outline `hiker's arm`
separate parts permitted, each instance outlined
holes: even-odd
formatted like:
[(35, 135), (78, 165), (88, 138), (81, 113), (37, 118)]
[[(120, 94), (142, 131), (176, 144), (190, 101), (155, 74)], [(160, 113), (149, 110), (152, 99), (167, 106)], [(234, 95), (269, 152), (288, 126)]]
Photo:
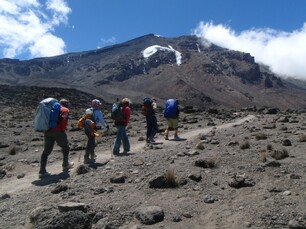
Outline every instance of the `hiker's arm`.
[(94, 113), (95, 120), (96, 124), (101, 123), (105, 129), (106, 128), (107, 128), (108, 125), (106, 124), (104, 119), (103, 116), (102, 112), (99, 110), (95, 110)]

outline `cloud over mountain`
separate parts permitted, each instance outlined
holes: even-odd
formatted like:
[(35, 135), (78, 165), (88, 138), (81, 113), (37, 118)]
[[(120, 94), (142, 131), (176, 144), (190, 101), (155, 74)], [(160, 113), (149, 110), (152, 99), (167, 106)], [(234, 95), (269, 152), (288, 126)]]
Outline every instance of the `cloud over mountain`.
[(268, 65), (273, 72), (285, 77), (288, 76), (294, 77), (300, 79), (306, 79), (306, 70), (304, 66), (306, 57), (306, 23), (299, 29), (291, 32), (279, 31), (268, 28), (255, 28), (237, 33), (228, 26), (220, 24), (216, 25), (211, 22), (201, 22), (194, 31), (194, 34), (222, 47), (230, 49), (249, 53), (254, 56), (256, 62)]

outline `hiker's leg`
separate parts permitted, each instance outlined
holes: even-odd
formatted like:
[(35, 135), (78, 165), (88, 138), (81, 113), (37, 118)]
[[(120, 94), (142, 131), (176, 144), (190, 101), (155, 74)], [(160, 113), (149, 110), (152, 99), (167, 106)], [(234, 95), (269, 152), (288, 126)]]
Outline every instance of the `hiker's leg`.
[(165, 131), (165, 139), (168, 140), (169, 135), (169, 131), (168, 126)]
[(147, 141), (148, 140), (150, 136), (150, 132), (151, 130), (149, 117), (146, 117), (146, 129), (147, 127), (146, 136)]
[(130, 145), (127, 133), (126, 132), (126, 128), (125, 125), (122, 133), (122, 140), (124, 151), (125, 152), (131, 151), (130, 150)]
[(169, 131), (171, 127), (171, 120), (169, 117), (167, 120), (167, 126), (165, 132), (165, 139), (168, 140), (169, 135)]
[(174, 132), (174, 137), (177, 138), (178, 136), (178, 129), (175, 129)]
[(152, 140), (155, 136), (158, 130), (157, 120), (156, 116), (154, 116), (152, 117), (151, 126), (151, 132), (150, 137)]
[(88, 157), (90, 154), (91, 159), (94, 159), (94, 155), (95, 143), (95, 137), (91, 136), (90, 137), (88, 143), (89, 145), (88, 150), (89, 154)]
[(173, 122), (174, 134), (174, 138), (178, 138), (178, 119), (174, 119)]
[(89, 159), (91, 144), (91, 139), (92, 137), (90, 133), (86, 133), (87, 139), (87, 144), (85, 149), (84, 160), (87, 159)]
[(116, 138), (114, 142), (113, 151), (112, 149), (113, 153), (114, 154), (119, 154), (120, 150), (121, 143), (122, 139), (122, 134), (124, 130), (125, 127), (123, 126), (118, 126), (120, 125), (116, 126), (117, 130), (117, 133)]
[(59, 132), (56, 132), (55, 134), (55, 138), (57, 143), (62, 149), (63, 157), (63, 161), (62, 166), (64, 167), (69, 165), (69, 145), (66, 133), (63, 131)]
[(55, 139), (54, 138), (50, 136), (48, 132), (46, 132), (44, 136), (44, 148), (43, 152), (41, 156), (40, 167), (39, 173), (46, 173), (46, 167), (48, 159), (48, 157), (51, 153), (53, 149), (55, 141)]

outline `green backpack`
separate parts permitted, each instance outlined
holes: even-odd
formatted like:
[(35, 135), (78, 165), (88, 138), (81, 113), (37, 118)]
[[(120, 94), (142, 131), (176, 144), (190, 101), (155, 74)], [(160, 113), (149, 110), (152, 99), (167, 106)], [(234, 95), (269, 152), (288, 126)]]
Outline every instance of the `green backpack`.
[(120, 121), (124, 119), (123, 114), (123, 107), (121, 102), (118, 102), (114, 103), (112, 107), (111, 118), (115, 121)]

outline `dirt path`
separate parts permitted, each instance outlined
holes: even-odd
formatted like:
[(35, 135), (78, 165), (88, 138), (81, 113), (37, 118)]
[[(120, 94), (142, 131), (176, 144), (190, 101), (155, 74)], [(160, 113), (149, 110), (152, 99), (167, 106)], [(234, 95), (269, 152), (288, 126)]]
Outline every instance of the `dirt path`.
[[(0, 180), (0, 195), (7, 193), (11, 194), (17, 192), (30, 192), (34, 190), (38, 187), (34, 185), (33, 186), (32, 182), (38, 180), (38, 167), (34, 167), (29, 169), (26, 173), (25, 177), (21, 179), (17, 179), (14, 177), (7, 179)], [(180, 138), (189, 139), (196, 137), (199, 133), (205, 134), (209, 132), (214, 129), (223, 129), (230, 128), (236, 125), (242, 124), (246, 121), (250, 121), (256, 117), (253, 115), (249, 115), (245, 117), (235, 120), (231, 123), (227, 123), (215, 126), (202, 128), (183, 133), (180, 134)], [(113, 162), (116, 158), (111, 158), (110, 150), (98, 152), (98, 161), (101, 162), (106, 163), (109, 161)], [(48, 171), (52, 173), (61, 171), (61, 161), (57, 161), (56, 163), (48, 163)], [(140, 143), (131, 141), (132, 145), (132, 150), (137, 152), (143, 148), (144, 144), (143, 142)], [(77, 153), (71, 157), (75, 164), (73, 168), (76, 168), (83, 163), (79, 159), (79, 153)], [(160, 137), (156, 140), (166, 145), (174, 144), (174, 141), (167, 141)]]

